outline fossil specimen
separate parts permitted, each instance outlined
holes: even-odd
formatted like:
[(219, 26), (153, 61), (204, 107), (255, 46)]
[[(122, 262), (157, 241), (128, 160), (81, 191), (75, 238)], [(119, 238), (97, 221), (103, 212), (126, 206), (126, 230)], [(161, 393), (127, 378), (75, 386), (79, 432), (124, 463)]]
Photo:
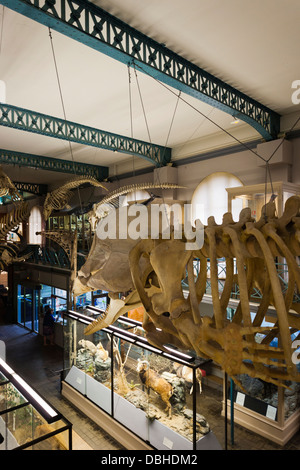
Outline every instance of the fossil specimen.
[[(90, 215), (94, 216), (98, 219), (106, 216), (112, 208), (119, 209), (120, 197), (125, 196), (131, 193), (139, 191), (145, 191), (151, 189), (172, 189), (183, 188), (175, 183), (138, 183), (120, 187), (108, 193), (99, 203), (95, 204), (92, 211)], [(149, 195), (149, 199), (145, 201), (145, 205), (156, 197), (153, 195)]]
[(101, 183), (94, 178), (85, 176), (87, 177), (78, 177), (66, 183), (60, 187), (47, 194), (44, 202), (44, 206), (43, 211), (44, 219), (47, 221), (53, 210), (58, 210), (62, 209), (67, 206), (73, 194), (72, 189), (78, 188), (80, 185), (88, 183), (94, 186), (100, 187), (106, 190), (108, 189)]
[[(202, 247), (193, 251), (187, 250), (184, 236), (180, 239), (170, 238), (100, 241), (96, 236), (87, 261), (80, 271), (74, 285), (74, 289), (101, 289), (110, 291), (111, 302), (106, 314), (87, 327), (85, 333), (90, 334), (112, 323), (124, 312), (143, 305), (145, 309), (143, 325), (150, 343), (162, 349), (167, 344), (172, 344), (178, 348), (195, 351), (199, 356), (214, 359), (236, 382), (238, 375), (244, 373), (278, 385), (284, 385), (286, 380), (300, 381), (300, 377), (292, 358), (293, 350), (291, 333), (300, 330), (300, 304), (295, 301), (295, 295), (300, 289), (300, 272), (297, 259), (300, 254), (300, 197), (294, 196), (287, 200), (283, 214), (279, 219), (275, 215), (275, 205), (272, 200), (263, 208), (261, 218), (257, 221), (253, 220), (249, 208), (242, 210), (238, 222), (234, 222), (230, 213), (224, 214), (222, 224), (217, 225), (212, 217), (204, 229), (204, 242)], [(208, 258), (210, 262), (210, 277), (214, 312), (212, 318), (201, 314), (201, 304), (206, 288)], [(284, 291), (275, 265), (276, 257), (285, 258), (288, 270), (288, 289)], [(227, 310), (232, 288), (235, 283), (239, 286), (240, 295), (236, 310), (231, 321), (227, 317)], [(254, 286), (260, 290), (262, 297), (254, 318), (250, 310), (250, 296)], [(226, 277), (223, 287), (219, 292), (217, 263), (219, 258), (224, 258), (226, 263)], [(272, 327), (263, 326), (270, 305), (275, 308), (276, 318)], [(184, 295), (182, 282), (188, 272), (189, 293)], [(201, 267), (196, 277), (193, 268), (194, 259)], [(273, 338), (278, 338), (278, 346), (270, 346)], [(120, 300), (120, 293), (128, 292), (124, 300)], [(258, 343), (258, 334), (264, 338)], [(237, 275), (233, 272), (236, 263)]]
[(8, 233), (18, 227), (21, 222), (29, 217), (30, 211), (29, 207), (27, 202), (19, 202), (9, 213), (0, 214), (0, 237), (5, 238)]
[[(6, 175), (0, 166), (0, 198), (7, 195), (10, 196), (14, 205), (10, 212), (0, 214), (0, 271), (6, 270), (8, 265), (15, 261), (21, 261), (29, 257), (32, 254), (27, 254), (18, 258), (18, 254), (23, 250), (26, 245), (23, 239), (22, 243), (17, 243), (6, 240), (8, 233), (16, 230), (21, 223), (21, 222), (29, 218), (30, 211), (28, 203), (23, 201), (23, 199), (11, 179)], [(18, 233), (19, 238), (23, 238), (19, 235)]]
[(0, 197), (2, 197), (8, 195), (10, 196), (13, 202), (16, 202), (22, 200), (22, 197), (18, 191), (14, 184), (11, 180), (4, 172), (1, 166), (0, 169)]

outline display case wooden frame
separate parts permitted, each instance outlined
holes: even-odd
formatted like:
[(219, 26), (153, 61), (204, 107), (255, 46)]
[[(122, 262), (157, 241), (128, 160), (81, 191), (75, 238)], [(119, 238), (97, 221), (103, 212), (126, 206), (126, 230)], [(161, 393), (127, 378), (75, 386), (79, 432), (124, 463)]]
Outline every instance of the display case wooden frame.
[(234, 391), (226, 395), (225, 390), (230, 388), (230, 384), (225, 375), (224, 379), (222, 409), (222, 416), (225, 416), (225, 403), (227, 398), (227, 415), (230, 419), (231, 426), (238, 424), (255, 433), (260, 435), (281, 446), (284, 446), (298, 431), (300, 427), (300, 408), (295, 411), (292, 415), (285, 419), (284, 414), (284, 391), (283, 387), (278, 387), (278, 405), (276, 409), (270, 405), (241, 392)]

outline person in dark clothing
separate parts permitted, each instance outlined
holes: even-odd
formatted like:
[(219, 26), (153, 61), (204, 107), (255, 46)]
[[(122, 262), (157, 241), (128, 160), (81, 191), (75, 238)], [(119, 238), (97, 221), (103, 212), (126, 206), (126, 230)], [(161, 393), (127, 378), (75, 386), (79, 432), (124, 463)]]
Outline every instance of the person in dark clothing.
[(49, 340), (51, 345), (54, 345), (54, 336), (55, 320), (53, 316), (53, 311), (52, 309), (48, 307), (45, 312), (43, 323), (43, 328), (44, 344), (46, 347), (47, 343), (48, 338)]

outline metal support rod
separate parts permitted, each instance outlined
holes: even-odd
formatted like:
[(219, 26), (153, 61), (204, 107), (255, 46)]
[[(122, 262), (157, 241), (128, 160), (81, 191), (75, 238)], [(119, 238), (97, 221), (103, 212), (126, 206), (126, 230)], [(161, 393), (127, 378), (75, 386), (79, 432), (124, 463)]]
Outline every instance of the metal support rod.
[(254, 128), (267, 140), (276, 138), (280, 130), (280, 115), (226, 83), (215, 77), (156, 41), (133, 28), (89, 1), (83, 0), (0, 0), (1, 4), (106, 55), (127, 65), (138, 64), (141, 71), (176, 89), (207, 103), (223, 111), (248, 123)]
[(196, 408), (197, 404), (196, 399), (196, 372), (195, 368), (191, 369), (193, 370), (193, 450), (196, 450), (196, 440), (197, 442), (196, 433)]
[(114, 335), (112, 332), (110, 336), (111, 344), (111, 415), (113, 419), (114, 417), (114, 348), (113, 343)]
[(230, 419), (231, 425), (231, 445), (234, 445), (234, 383), (232, 379), (230, 379), (230, 393), (231, 411), (231, 421)]

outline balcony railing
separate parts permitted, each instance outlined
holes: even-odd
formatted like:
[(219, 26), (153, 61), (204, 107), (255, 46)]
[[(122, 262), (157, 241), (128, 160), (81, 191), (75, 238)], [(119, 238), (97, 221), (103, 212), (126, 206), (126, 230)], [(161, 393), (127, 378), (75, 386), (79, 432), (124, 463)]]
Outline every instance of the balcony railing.
[[(53, 247), (41, 247), (37, 245), (28, 245), (27, 250), (31, 255), (26, 261), (31, 263), (43, 265), (47, 266), (56, 267), (67, 269), (70, 269), (70, 261), (65, 251), (61, 248), (54, 249)], [(85, 262), (85, 257), (81, 255), (77, 255), (77, 266), (78, 270)]]
[[(288, 287), (288, 281), (289, 277), (287, 264), (283, 263), (276, 262), (276, 267), (281, 286), (282, 286), (282, 292), (285, 293)], [(220, 295), (223, 291), (226, 277), (226, 265), (225, 258), (220, 258), (218, 261), (218, 290)], [(250, 295), (250, 300), (260, 300), (262, 297), (262, 293), (259, 288), (254, 286)], [(210, 262), (208, 259), (207, 269), (206, 294), (210, 295), (211, 293), (210, 266)], [(239, 286), (237, 283), (233, 283), (231, 294), (231, 299), (240, 299), (240, 294)], [(194, 275), (196, 279), (198, 275), (200, 268), (200, 259), (195, 259), (193, 264), (194, 266)], [(300, 293), (295, 291), (294, 294), (293, 302), (300, 302)], [(188, 281), (187, 276), (183, 282), (183, 287), (188, 288)], [(234, 274), (238, 274), (237, 273), (236, 263), (234, 259)]]

